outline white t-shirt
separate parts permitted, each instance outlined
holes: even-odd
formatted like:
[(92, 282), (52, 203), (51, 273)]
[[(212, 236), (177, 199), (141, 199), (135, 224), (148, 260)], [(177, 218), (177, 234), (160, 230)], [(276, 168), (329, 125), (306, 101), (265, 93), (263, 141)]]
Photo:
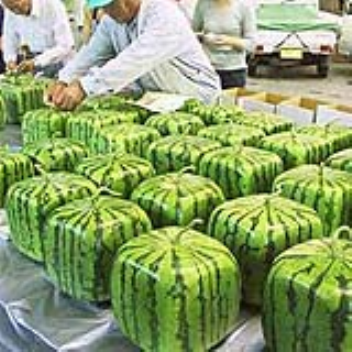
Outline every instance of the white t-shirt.
[(229, 4), (218, 4), (217, 0), (198, 0), (193, 17), (192, 26), (195, 31), (213, 35), (222, 34), (237, 37), (244, 40), (245, 46), (245, 50), (238, 50), (229, 46), (219, 46), (207, 44), (202, 45), (205, 51), (206, 51), (214, 67), (218, 70), (233, 70), (246, 68), (246, 53), (252, 50), (254, 44), (256, 32), (256, 19), (254, 6), (243, 0), (229, 0)]

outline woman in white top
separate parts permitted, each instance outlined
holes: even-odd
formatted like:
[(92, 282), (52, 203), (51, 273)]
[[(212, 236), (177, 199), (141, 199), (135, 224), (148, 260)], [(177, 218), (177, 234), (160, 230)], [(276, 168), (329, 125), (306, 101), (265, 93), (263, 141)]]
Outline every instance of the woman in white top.
[(209, 56), (212, 63), (221, 79), (222, 88), (237, 87), (241, 87), (245, 86), (247, 73), (246, 71), (247, 67), (246, 60), (247, 53), (253, 49), (256, 30), (256, 23), (255, 10), (254, 6), (247, 1), (237, 0), (199, 0), (195, 9), (192, 23), (194, 31), (197, 32), (205, 50)]

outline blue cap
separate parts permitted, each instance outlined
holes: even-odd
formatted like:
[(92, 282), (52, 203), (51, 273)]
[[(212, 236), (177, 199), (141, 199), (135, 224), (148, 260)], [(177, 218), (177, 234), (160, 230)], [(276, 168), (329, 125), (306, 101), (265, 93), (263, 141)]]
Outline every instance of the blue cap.
[(93, 9), (94, 8), (103, 7), (113, 2), (115, 0), (87, 0), (87, 4), (89, 8)]

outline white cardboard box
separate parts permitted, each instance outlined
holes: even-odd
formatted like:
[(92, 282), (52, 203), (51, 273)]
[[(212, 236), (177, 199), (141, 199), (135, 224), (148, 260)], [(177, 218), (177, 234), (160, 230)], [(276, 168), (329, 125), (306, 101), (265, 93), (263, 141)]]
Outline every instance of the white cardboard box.
[(276, 114), (292, 119), (297, 125), (305, 125), (310, 124), (316, 122), (316, 118), (318, 107), (324, 105), (328, 105), (328, 102), (321, 101), (314, 99), (302, 97), (292, 97), (292, 98), (282, 102), (277, 105)]
[(241, 97), (241, 105), (245, 110), (250, 111), (259, 111), (271, 113), (276, 113), (277, 107), (281, 103), (289, 99), (290, 97), (275, 93), (260, 92), (258, 93)]
[(316, 123), (321, 124), (325, 124), (336, 121), (338, 123), (345, 126), (352, 127), (352, 107), (343, 105), (320, 105), (317, 110), (316, 119)]
[(243, 98), (252, 95), (256, 94), (261, 93), (261, 92), (250, 90), (245, 89), (247, 88), (230, 88), (232, 89), (227, 89), (222, 91), (222, 94), (220, 98), (220, 103), (221, 105), (230, 106), (237, 105), (241, 106), (241, 102)]

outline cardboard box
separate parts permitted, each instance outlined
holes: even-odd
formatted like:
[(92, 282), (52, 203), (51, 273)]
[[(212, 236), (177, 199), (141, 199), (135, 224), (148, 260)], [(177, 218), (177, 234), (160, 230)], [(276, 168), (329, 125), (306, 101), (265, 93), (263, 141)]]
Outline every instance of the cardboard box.
[(245, 110), (250, 111), (259, 111), (271, 113), (276, 113), (277, 105), (291, 98), (290, 97), (276, 93), (260, 92), (262, 93), (258, 93), (241, 97), (241, 105)]
[(292, 97), (292, 98), (282, 102), (277, 105), (276, 114), (292, 119), (297, 125), (305, 125), (310, 124), (315, 122), (318, 108), (323, 105), (329, 105), (329, 103), (327, 102), (309, 98), (301, 97)]
[(320, 105), (317, 110), (316, 119), (316, 123), (321, 124), (325, 124), (336, 121), (337, 123), (345, 126), (352, 127), (352, 106), (338, 105)]
[(232, 89), (227, 89), (222, 91), (222, 94), (220, 98), (220, 104), (226, 106), (240, 105), (242, 97), (246, 97), (251, 95), (260, 93), (261, 92), (250, 90), (245, 89), (247, 88), (230, 88)]

